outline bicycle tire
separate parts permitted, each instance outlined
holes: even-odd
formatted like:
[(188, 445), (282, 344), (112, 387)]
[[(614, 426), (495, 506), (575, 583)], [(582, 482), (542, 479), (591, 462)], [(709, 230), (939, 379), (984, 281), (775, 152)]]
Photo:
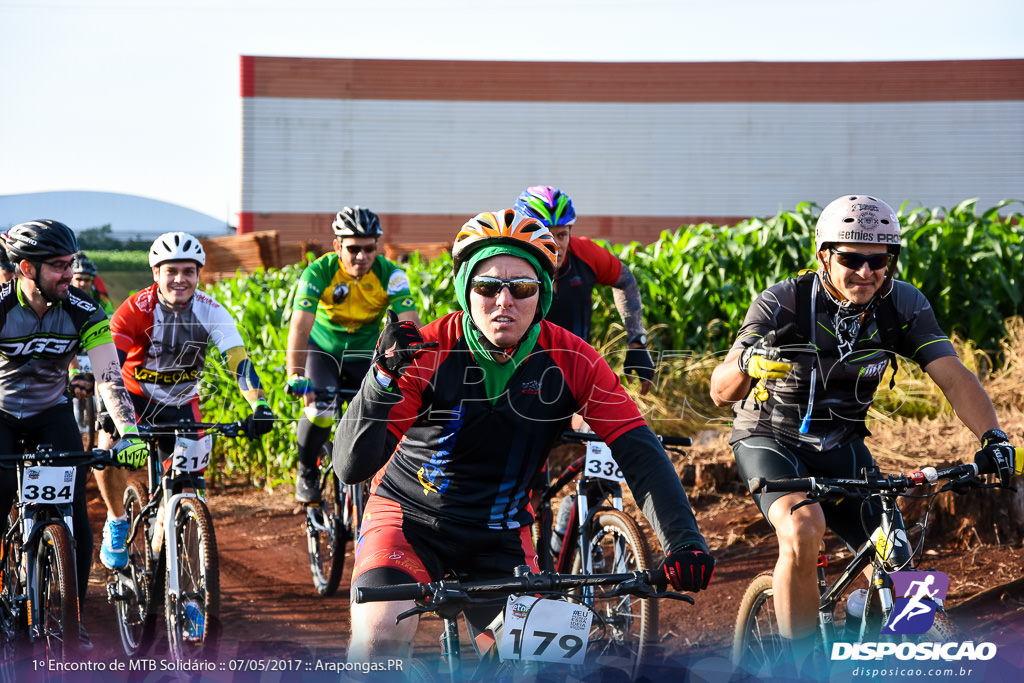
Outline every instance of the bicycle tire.
[[(130, 576), (126, 581), (119, 572), (116, 576), (119, 597), (115, 599), (115, 610), (122, 647), (127, 656), (133, 656), (148, 649), (153, 641), (157, 616), (153, 602), (154, 593), (149, 577), (153, 576), (153, 562), (150, 550), (149, 518), (142, 518), (138, 523), (135, 535), (127, 546), (128, 565), (124, 571)], [(124, 508), (127, 515), (130, 529), (139, 517), (148, 495), (138, 482), (130, 482), (124, 492)]]
[(781, 661), (785, 654), (785, 650), (775, 610), (772, 571), (756, 575), (745, 591), (740, 601), (733, 641), (732, 658), (734, 664), (751, 674), (768, 674)]
[[(23, 615), (15, 607), (15, 602), (22, 591), (18, 575), (21, 560), (19, 546), (4, 538), (0, 540), (0, 593), (0, 683), (15, 683), (19, 648), (18, 647), (19, 636), (25, 632), (25, 623)], [(8, 516), (8, 529), (17, 522), (17, 512), (12, 508)]]
[[(174, 660), (214, 659), (219, 633), (220, 593), (217, 548), (212, 519), (206, 505), (198, 498), (182, 498), (179, 502), (174, 521), (175, 527), (174, 540), (178, 557), (178, 595), (176, 600), (168, 589), (165, 594), (165, 618), (168, 635), (169, 656)], [(167, 588), (171, 586), (171, 563), (167, 561)]]
[(38, 642), (42, 652), (40, 658), (49, 661), (71, 661), (79, 654), (79, 611), (76, 570), (71, 542), (67, 529), (57, 524), (46, 524), (38, 537), (36, 549), (35, 597), (37, 602), (37, 623), (40, 637)]
[[(635, 680), (650, 655), (657, 631), (657, 601), (627, 595), (615, 596), (600, 588), (593, 591), (592, 609), (595, 613), (588, 646), (587, 661), (605, 667), (617, 668), (627, 672), (631, 680)], [(593, 573), (621, 573), (650, 569), (651, 555), (647, 541), (635, 520), (624, 512), (615, 509), (599, 510), (585, 526), (583, 546), (590, 549), (593, 557), (601, 557), (601, 564), (595, 564)], [(572, 574), (583, 573), (583, 563), (578, 546), (572, 556)]]
[(307, 513), (305, 525), (307, 537), (307, 548), (314, 587), (319, 596), (328, 596), (334, 594), (339, 586), (344, 566), (345, 548), (348, 538), (342, 519), (346, 503), (343, 488), (330, 465), (329, 453), (326, 444), (320, 458), (321, 463), (326, 465), (320, 475), (322, 529), (318, 529), (310, 520)]

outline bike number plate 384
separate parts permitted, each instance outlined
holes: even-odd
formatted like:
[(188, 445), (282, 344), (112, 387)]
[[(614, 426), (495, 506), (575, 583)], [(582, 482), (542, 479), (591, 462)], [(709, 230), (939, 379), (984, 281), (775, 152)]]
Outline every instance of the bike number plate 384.
[(603, 441), (588, 442), (585, 470), (586, 474), (591, 477), (620, 482), (625, 480), (621, 470), (613, 458), (609, 447)]
[(589, 609), (578, 604), (560, 600), (543, 599), (533, 596), (510, 596), (506, 605), (499, 654), (502, 660), (527, 660), (553, 662), (580, 665), (584, 663), (593, 614)]
[(76, 476), (76, 468), (72, 466), (29, 466), (24, 468), (24, 474), (22, 482), (21, 497), (23, 503), (30, 504), (44, 503), (49, 504), (66, 504), (72, 502)]

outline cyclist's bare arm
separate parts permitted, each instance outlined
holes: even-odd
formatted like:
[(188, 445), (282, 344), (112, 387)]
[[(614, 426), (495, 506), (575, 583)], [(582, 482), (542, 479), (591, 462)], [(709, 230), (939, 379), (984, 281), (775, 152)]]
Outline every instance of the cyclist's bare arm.
[(738, 359), (742, 352), (740, 349), (731, 349), (723, 361), (714, 369), (710, 383), (710, 394), (713, 401), (717, 406), (726, 406), (743, 399), (750, 391), (752, 378), (741, 371), (738, 365)]
[(965, 367), (957, 356), (947, 356), (934, 360), (923, 369), (937, 384), (961, 421), (980, 439), (990, 429), (999, 429), (999, 424), (993, 404), (975, 374)]
[(315, 321), (315, 313), (307, 311), (293, 311), (290, 320), (286, 354), (286, 374), (304, 373), (306, 364), (306, 354), (308, 350), (308, 340)]
[(93, 347), (87, 352), (96, 378), (98, 392), (108, 412), (122, 435), (135, 430), (137, 422), (134, 407), (123, 382), (117, 350), (113, 343), (105, 343)]

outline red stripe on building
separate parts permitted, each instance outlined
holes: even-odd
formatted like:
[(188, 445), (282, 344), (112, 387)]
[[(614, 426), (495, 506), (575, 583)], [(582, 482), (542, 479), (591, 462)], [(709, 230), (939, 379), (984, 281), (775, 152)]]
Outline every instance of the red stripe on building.
[(630, 63), (335, 59), (265, 57), (242, 57), (242, 93), (244, 97), (458, 101), (598, 102), (852, 102), (981, 101), (1024, 100), (1024, 60), (915, 61), (911, 62), (780, 62)]
[[(688, 216), (666, 217), (604, 216), (587, 215), (579, 218), (573, 229), (574, 234), (603, 239), (619, 243), (640, 242), (649, 245), (664, 230), (674, 231), (682, 225), (706, 222), (716, 225), (735, 224), (750, 217), (724, 216)], [(379, 213), (384, 233), (382, 244), (406, 244), (451, 243), (461, 226), (472, 216), (435, 214), (397, 214)], [(336, 214), (304, 213), (260, 213), (244, 212), (239, 215), (239, 233), (276, 230), (281, 240), (286, 242), (317, 241), (328, 246), (334, 237), (330, 226)]]
[(240, 80), (241, 86), (241, 97), (253, 97), (255, 89), (255, 58), (247, 56), (241, 56), (240, 61), (240, 66), (241, 76)]

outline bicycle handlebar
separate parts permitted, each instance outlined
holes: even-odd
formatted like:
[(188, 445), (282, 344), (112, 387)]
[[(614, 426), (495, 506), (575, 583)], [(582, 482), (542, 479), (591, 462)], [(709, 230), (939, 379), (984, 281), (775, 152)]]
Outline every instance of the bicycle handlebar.
[(748, 488), (753, 493), (790, 492), (803, 492), (819, 496), (836, 495), (848, 495), (855, 492), (881, 492), (902, 493), (915, 487), (933, 484), (941, 480), (970, 479), (978, 476), (978, 466), (972, 462), (938, 470), (933, 467), (927, 467), (906, 474), (879, 476), (871, 478), (867, 475), (862, 479), (814, 477), (770, 480), (760, 477), (748, 479)]
[[(589, 432), (568, 431), (561, 434), (561, 440), (566, 441), (587, 442), (602, 441), (602, 438), (597, 434)], [(663, 445), (670, 446), (679, 446), (684, 447), (692, 445), (692, 438), (684, 436), (677, 436), (657, 435), (656, 436)]]
[(124, 467), (115, 458), (111, 449), (95, 449), (87, 451), (59, 451), (48, 445), (41, 445), (34, 451), (25, 453), (5, 454), (0, 454), (0, 468), (13, 469), (17, 464), (30, 462), (45, 466), (67, 466), (88, 465), (100, 469), (106, 466)]
[(519, 593), (562, 592), (585, 586), (617, 586), (615, 594), (632, 594), (641, 597), (665, 597), (682, 600), (693, 604), (693, 597), (673, 592), (665, 592), (667, 581), (663, 573), (653, 570), (638, 570), (630, 573), (581, 575), (575, 574), (560, 574), (543, 571), (539, 573), (485, 581), (462, 582), (454, 579), (425, 583), (396, 584), (389, 586), (355, 588), (355, 599), (357, 603), (406, 600), (425, 602), (428, 609), (436, 609), (443, 602), (459, 601), (470, 602), (488, 598), (500, 598)]
[(210, 423), (183, 421), (172, 423), (140, 424), (138, 428), (139, 437), (145, 440), (168, 436), (178, 436), (188, 432), (200, 431), (215, 433), (232, 438), (244, 436), (244, 420), (243, 421)]

